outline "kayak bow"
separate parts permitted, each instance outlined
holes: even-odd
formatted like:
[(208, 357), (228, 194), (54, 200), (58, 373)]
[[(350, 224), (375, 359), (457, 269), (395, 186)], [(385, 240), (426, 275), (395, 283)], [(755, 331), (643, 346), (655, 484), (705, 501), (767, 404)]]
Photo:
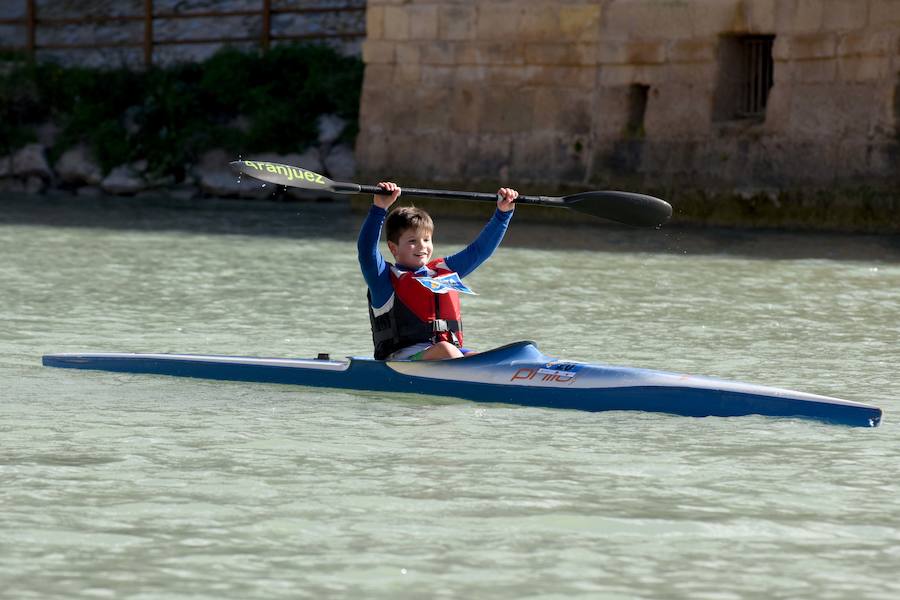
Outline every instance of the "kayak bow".
[(591, 411), (623, 410), (661, 412), (692, 417), (761, 415), (775, 417), (798, 417), (851, 426), (874, 427), (880, 423), (882, 410), (874, 406), (828, 397), (756, 385), (658, 371), (556, 360), (542, 354), (532, 341), (517, 342), (468, 357), (443, 361), (380, 361), (366, 357), (351, 357), (346, 361), (326, 359), (259, 358), (209, 355), (108, 353), (44, 355), (44, 366), (248, 382), (272, 383), (381, 392), (401, 392), (456, 397), (472, 401)]

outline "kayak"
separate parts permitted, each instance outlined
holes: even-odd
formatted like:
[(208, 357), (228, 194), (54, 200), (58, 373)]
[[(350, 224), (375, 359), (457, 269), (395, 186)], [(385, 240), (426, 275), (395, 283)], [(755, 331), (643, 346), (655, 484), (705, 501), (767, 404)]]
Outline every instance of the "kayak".
[(541, 353), (533, 341), (521, 341), (466, 357), (441, 361), (378, 360), (368, 357), (351, 357), (347, 360), (333, 360), (325, 354), (316, 359), (272, 358), (184, 354), (138, 354), (130, 353), (52, 354), (43, 356), (44, 366), (247, 382), (272, 383), (365, 391), (410, 393), (461, 398), (469, 401), (598, 412), (618, 410), (659, 412), (692, 417), (762, 415), (772, 417), (795, 417), (851, 426), (876, 427), (882, 419), (882, 409), (871, 405), (782, 389), (667, 372), (553, 359)]

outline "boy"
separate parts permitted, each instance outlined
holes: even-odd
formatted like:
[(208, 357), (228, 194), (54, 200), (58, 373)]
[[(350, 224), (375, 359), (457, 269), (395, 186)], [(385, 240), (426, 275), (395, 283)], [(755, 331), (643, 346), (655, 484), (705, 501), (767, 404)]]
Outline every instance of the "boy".
[[(404, 206), (387, 215), (387, 210), (401, 194), (401, 188), (392, 182), (381, 182), (377, 185), (392, 195), (376, 195), (369, 213), (361, 229), (358, 241), (358, 256), (362, 272), (368, 287), (369, 311), (375, 347), (375, 358), (381, 360), (436, 360), (461, 357), (470, 351), (463, 348), (463, 335), (458, 292), (435, 293), (416, 278), (457, 274), (461, 278), (467, 276), (489, 257), (501, 242), (511, 218), (518, 192), (509, 188), (499, 188), (497, 210), (477, 238), (463, 250), (446, 258), (432, 259), (433, 221), (424, 210)], [(385, 220), (388, 245), (396, 264), (386, 263), (378, 249), (379, 236)]]

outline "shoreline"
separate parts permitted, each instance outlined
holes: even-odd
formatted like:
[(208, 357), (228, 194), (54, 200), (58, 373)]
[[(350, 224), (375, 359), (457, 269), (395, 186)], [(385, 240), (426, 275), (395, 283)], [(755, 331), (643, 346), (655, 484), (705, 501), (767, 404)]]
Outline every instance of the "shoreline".
[[(15, 226), (79, 227), (121, 230), (201, 232), (228, 235), (255, 235), (298, 238), (327, 237), (353, 243), (370, 202), (366, 196), (343, 196), (322, 200), (262, 200), (243, 198), (202, 197), (183, 199), (160, 193), (147, 193), (139, 197), (106, 195), (80, 198), (71, 194), (41, 195), (0, 193), (0, 225)], [(900, 237), (892, 233), (846, 232), (805, 229), (726, 227), (675, 222), (658, 229), (633, 228), (587, 218), (565, 221), (544, 218), (569, 212), (537, 207), (521, 207), (504, 242), (506, 247), (557, 248), (573, 251), (622, 252), (643, 252), (676, 255), (738, 255), (761, 259), (874, 261), (900, 263)], [(472, 207), (464, 215), (457, 211), (433, 210), (440, 227), (439, 234), (442, 245), (464, 245), (475, 235), (493, 210), (486, 204), (450, 203), (451, 207)], [(429, 210), (424, 201), (416, 204)]]

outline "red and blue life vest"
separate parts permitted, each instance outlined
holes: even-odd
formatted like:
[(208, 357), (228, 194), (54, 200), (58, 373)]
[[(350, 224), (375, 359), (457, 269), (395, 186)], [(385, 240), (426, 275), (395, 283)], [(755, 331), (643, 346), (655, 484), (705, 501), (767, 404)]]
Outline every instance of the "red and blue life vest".
[[(374, 358), (384, 360), (392, 353), (414, 344), (447, 341), (461, 348), (463, 341), (461, 312), (458, 292), (452, 291), (441, 294), (435, 293), (416, 280), (415, 273), (390, 266), (390, 277), (394, 292), (384, 306), (376, 310), (371, 306), (371, 294), (369, 294), (369, 313), (375, 349)], [(428, 276), (439, 276), (453, 273), (442, 259), (436, 259), (427, 264)]]

